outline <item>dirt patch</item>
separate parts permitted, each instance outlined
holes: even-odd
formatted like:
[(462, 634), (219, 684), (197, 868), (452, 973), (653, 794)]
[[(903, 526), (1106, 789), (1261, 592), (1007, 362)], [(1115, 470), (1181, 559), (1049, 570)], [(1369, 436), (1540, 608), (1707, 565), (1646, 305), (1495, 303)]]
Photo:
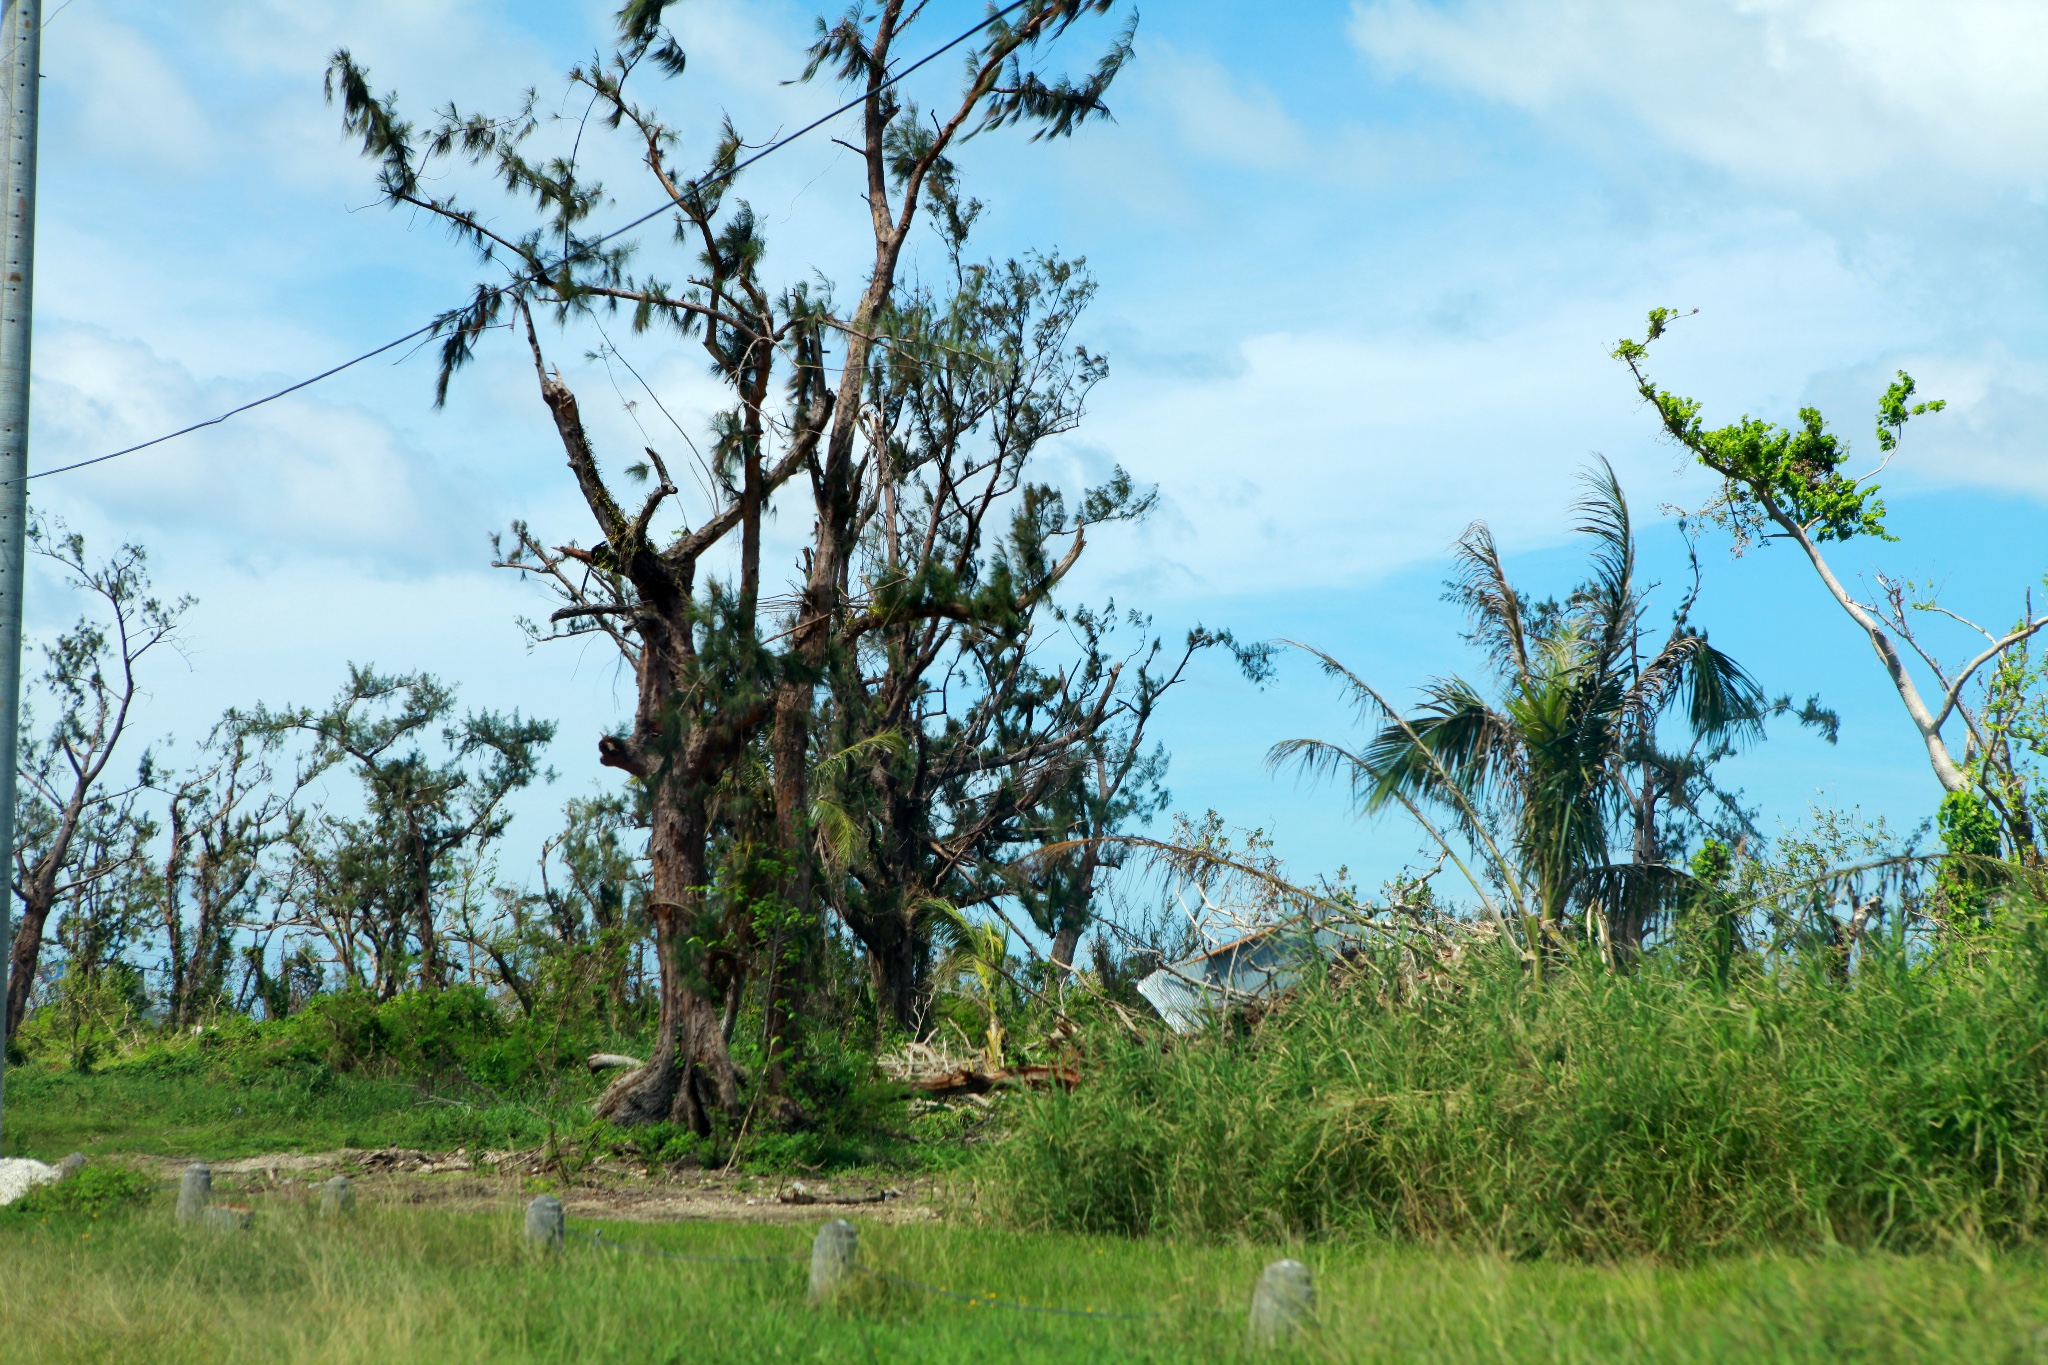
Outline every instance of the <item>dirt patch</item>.
[[(518, 1210), (540, 1191), (558, 1194), (569, 1217), (644, 1222), (704, 1221), (806, 1224), (852, 1212), (865, 1220), (900, 1224), (942, 1217), (943, 1193), (934, 1181), (881, 1172), (853, 1172), (841, 1177), (792, 1179), (694, 1171), (652, 1174), (633, 1166), (601, 1162), (582, 1167), (568, 1178), (548, 1169), (539, 1152), (429, 1153), (408, 1148), (272, 1154), (210, 1163), (217, 1195), (273, 1201), (313, 1198), (321, 1181), (345, 1173), (355, 1184), (359, 1206), (414, 1205), (465, 1211)], [(196, 1158), (137, 1157), (130, 1160), (169, 1182)]]

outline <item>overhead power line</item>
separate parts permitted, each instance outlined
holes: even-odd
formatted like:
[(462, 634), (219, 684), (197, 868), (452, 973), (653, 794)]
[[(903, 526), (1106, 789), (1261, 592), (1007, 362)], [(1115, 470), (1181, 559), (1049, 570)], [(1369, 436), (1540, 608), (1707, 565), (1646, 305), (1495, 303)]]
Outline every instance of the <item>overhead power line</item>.
[[(312, 376), (206, 419), (120, 450), (25, 475), (24, 482), (69, 472), (127, 456), (215, 425), (309, 387), (435, 331), (439, 324), (437, 320)], [(705, 189), (729, 180), (744, 170), (864, 103), (870, 92), (864, 92), (719, 173), (691, 183), (694, 189)], [(1032, 0), (1015, 0), (882, 82), (880, 89), (887, 89), (997, 23)], [(675, 208), (672, 199), (583, 245), (586, 251), (634, 230)], [(492, 291), (500, 294), (535, 278), (530, 274)]]
[(431, 332), (437, 324), (430, 323), (401, 337), (313, 376), (204, 420), (126, 448), (88, 459), (28, 474), (25, 478), (32, 480), (87, 467), (129, 455), (226, 421), (233, 417), (308, 387)]

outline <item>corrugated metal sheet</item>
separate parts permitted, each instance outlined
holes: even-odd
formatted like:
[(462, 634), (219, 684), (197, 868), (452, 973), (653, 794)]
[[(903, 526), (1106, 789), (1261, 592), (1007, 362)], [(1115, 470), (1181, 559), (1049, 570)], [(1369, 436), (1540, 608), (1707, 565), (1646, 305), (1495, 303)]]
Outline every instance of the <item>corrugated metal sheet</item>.
[(1306, 962), (1330, 954), (1342, 945), (1340, 936), (1327, 929), (1308, 930), (1297, 926), (1277, 926), (1253, 933), (1211, 951), (1161, 968), (1137, 983), (1136, 988), (1175, 1032), (1192, 1032), (1229, 1005), (1257, 999), (1286, 990), (1299, 979)]

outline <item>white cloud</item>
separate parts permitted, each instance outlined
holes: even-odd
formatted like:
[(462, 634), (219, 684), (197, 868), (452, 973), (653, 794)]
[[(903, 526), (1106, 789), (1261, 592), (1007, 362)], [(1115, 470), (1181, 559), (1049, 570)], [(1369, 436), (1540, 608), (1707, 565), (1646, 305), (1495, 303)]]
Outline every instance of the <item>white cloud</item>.
[(1471, 519), (1488, 519), (1509, 546), (1536, 546), (1562, 534), (1573, 474), (1597, 451), (1613, 459), (1641, 516), (1706, 500), (1711, 483), (1665, 441), (1608, 351), (1619, 336), (1640, 333), (1648, 303), (1700, 308), (1657, 347), (1652, 368), (1661, 385), (1701, 399), (1708, 422), (1732, 422), (1745, 413), (1787, 424), (1810, 402), (1868, 459), (1875, 402), (1896, 368), (1914, 372), (1924, 394), (1950, 399), (1950, 411), (1916, 426), (1886, 485), (1895, 491), (1971, 485), (2048, 496), (2048, 462), (2039, 457), (2037, 433), (2048, 423), (2048, 366), (1929, 325), (1912, 297), (1887, 287), (1886, 267), (1844, 257), (1826, 236), (1781, 214), (1739, 214), (1631, 243), (1603, 237), (1561, 256), (1551, 269), (1505, 279), (1443, 261), (1433, 280), (1443, 308), (1415, 289), (1402, 321), (1268, 329), (1236, 343), (1233, 365), (1126, 369), (1096, 394), (1084, 437), (1099, 461), (1113, 459), (1160, 488), (1167, 505), (1138, 538), (1105, 537), (1095, 569), (1114, 590), (1185, 599), (1221, 592), (1311, 591), (1367, 581), (1407, 564), (1434, 560)]
[(2048, 7), (2031, 0), (1704, 0), (1684, 4), (1620, 0), (1354, 0), (1353, 40), (1379, 67), (1594, 128), (1616, 113), (1693, 157), (1745, 178), (1783, 187), (1883, 181), (1888, 192), (1914, 198), (1959, 176), (1996, 181), (2037, 193), (2048, 183)]
[(1304, 161), (1309, 146), (1302, 130), (1271, 88), (1240, 78), (1212, 58), (1181, 50), (1166, 42), (1148, 42), (1134, 68), (1140, 86), (1139, 99), (1167, 115), (1184, 145), (1198, 156), (1249, 167), (1280, 168)]
[[(303, 394), (150, 451), (63, 475), (34, 489), (37, 502), (57, 508), (87, 506), (144, 539), (197, 536), (244, 563), (264, 563), (300, 556), (341, 557), (385, 574), (480, 557), (489, 512), (465, 499), (440, 462), (421, 457), (388, 422), (366, 411)], [(36, 353), (35, 467), (48, 468), (150, 439), (254, 395), (219, 384), (201, 384), (187, 370), (134, 342), (116, 340), (95, 329), (65, 326), (46, 330)]]
[(1639, 437), (1648, 430), (1601, 352), (1599, 322), (1575, 310), (1487, 336), (1269, 334), (1245, 342), (1240, 373), (1220, 382), (1153, 384), (1101, 405), (1088, 433), (1143, 479), (1160, 484), (1166, 506), (1136, 544), (1110, 539), (1096, 567), (1118, 591), (1173, 597), (1324, 589), (1371, 579), (1415, 561), (1436, 559), (1471, 519), (1486, 518), (1511, 543), (1542, 542), (1560, 533), (1572, 473), (1600, 448), (1615, 456), (1633, 493), (1648, 510), (1672, 496), (1671, 460)]

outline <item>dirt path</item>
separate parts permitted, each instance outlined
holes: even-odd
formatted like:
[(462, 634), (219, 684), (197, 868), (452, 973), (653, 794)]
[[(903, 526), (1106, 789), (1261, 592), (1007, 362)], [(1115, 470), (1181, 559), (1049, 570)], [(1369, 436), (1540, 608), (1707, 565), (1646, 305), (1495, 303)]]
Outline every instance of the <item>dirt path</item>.
[[(560, 1195), (568, 1217), (648, 1222), (689, 1221), (808, 1223), (851, 1210), (865, 1220), (901, 1223), (940, 1218), (940, 1193), (934, 1182), (879, 1172), (854, 1172), (828, 1178), (753, 1177), (695, 1170), (651, 1176), (637, 1166), (596, 1162), (565, 1178), (545, 1171), (538, 1153), (431, 1153), (402, 1149), (343, 1149), (324, 1153), (282, 1153), (210, 1163), (217, 1195), (249, 1200), (311, 1197), (320, 1182), (339, 1173), (352, 1178), (360, 1204), (428, 1205), (459, 1210), (517, 1209), (543, 1190)], [(130, 1160), (166, 1180), (175, 1180), (192, 1158), (137, 1157)]]

